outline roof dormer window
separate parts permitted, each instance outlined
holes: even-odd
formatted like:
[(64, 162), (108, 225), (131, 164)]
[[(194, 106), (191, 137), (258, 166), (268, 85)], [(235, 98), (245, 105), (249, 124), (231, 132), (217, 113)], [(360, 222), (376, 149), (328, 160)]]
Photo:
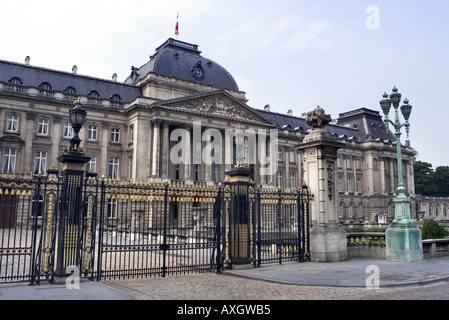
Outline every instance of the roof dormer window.
[(52, 88), (52, 87), (48, 82), (44, 82), (40, 84), (39, 87), (40, 88), (46, 90), (51, 90)]
[(97, 98), (100, 97), (99, 93), (95, 90), (93, 90), (89, 92), (88, 95), (88, 96)]
[(17, 77), (14, 77), (10, 79), (9, 82), (16, 85), (23, 85), (23, 83), (21, 79)]
[(66, 93), (70, 94), (74, 94), (76, 93), (76, 89), (70, 86), (68, 87), (63, 91)]

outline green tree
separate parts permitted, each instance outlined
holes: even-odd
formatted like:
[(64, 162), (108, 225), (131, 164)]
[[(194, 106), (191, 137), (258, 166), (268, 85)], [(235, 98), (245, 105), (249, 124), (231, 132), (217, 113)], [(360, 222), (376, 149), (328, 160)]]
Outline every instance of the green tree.
[(433, 186), (434, 192), (435, 192), (434, 196), (446, 197), (449, 196), (449, 166), (438, 166), (432, 174)]
[(432, 219), (425, 221), (422, 227), (422, 238), (423, 240), (428, 239), (440, 239), (444, 237), (449, 235), (449, 231), (441, 224), (437, 221), (433, 219)]
[(415, 189), (415, 193), (425, 196), (435, 196), (435, 192), (436, 192), (433, 179), (434, 179), (434, 172), (432, 168), (432, 164), (426, 162), (416, 161), (414, 163), (414, 175)]

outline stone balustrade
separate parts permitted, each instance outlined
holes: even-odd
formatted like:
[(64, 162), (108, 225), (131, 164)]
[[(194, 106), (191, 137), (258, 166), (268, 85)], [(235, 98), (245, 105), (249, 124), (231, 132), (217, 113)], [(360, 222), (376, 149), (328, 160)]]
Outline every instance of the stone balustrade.
[[(353, 232), (351, 233), (347, 233), (347, 240), (348, 258), (362, 258), (385, 259), (386, 255), (386, 249), (385, 232)], [(423, 240), (423, 253), (424, 259), (443, 256), (449, 256), (449, 237), (442, 239), (435, 239)]]
[(347, 233), (347, 240), (348, 258), (366, 258), (381, 259), (385, 259), (386, 254), (385, 247), (385, 233), (381, 232), (355, 232), (353, 233)]
[(423, 252), (424, 258), (430, 258), (444, 256), (449, 256), (449, 237), (447, 237), (443, 239), (434, 239), (424, 240), (422, 241), (423, 247)]

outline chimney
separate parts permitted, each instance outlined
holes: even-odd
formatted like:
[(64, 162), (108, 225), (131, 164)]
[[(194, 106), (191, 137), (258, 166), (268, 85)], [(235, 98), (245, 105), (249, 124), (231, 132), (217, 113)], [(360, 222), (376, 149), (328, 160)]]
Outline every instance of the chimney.
[(112, 80), (115, 82), (117, 82), (118, 78), (117, 72), (116, 74), (115, 72), (112, 76)]
[(30, 64), (30, 56), (26, 56), (25, 60), (25, 64), (28, 65)]
[(73, 74), (77, 74), (77, 65), (74, 65), (72, 68), (72, 72)]
[(292, 109), (289, 109), (287, 112), (287, 113), (289, 116), (293, 116), (293, 112)]
[(264, 106), (264, 110), (266, 111), (270, 111), (270, 105), (268, 104)]

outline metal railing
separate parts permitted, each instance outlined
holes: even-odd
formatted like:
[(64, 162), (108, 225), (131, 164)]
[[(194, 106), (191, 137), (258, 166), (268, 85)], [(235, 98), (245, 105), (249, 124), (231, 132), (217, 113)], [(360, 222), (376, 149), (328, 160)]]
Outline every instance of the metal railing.
[[(246, 195), (249, 220), (238, 226), (243, 228), (236, 234), (236, 225), (233, 219), (236, 199), (229, 185), (209, 185), (205, 183), (187, 183), (180, 181), (160, 182), (100, 179), (96, 174), (87, 173), (83, 185), (80, 218), (76, 223), (77, 230), (73, 236), (75, 224), (64, 225), (60, 214), (69, 205), (63, 194), (63, 180), (56, 169), (49, 169), (46, 176), (38, 175), (0, 174), (0, 282), (28, 281), (35, 284), (43, 280), (52, 281), (61, 257), (59, 250), (63, 247), (64, 257), (79, 268), (80, 276), (93, 280), (162, 276), (199, 272), (219, 272), (224, 268), (232, 266), (228, 258), (247, 254), (254, 266), (269, 263), (295, 260), (300, 262), (310, 260), (309, 233), (309, 205), (311, 198), (306, 188), (299, 190), (262, 189), (251, 185)], [(59, 244), (62, 230), (66, 233), (63, 245)], [(236, 252), (236, 240), (240, 246)]]

